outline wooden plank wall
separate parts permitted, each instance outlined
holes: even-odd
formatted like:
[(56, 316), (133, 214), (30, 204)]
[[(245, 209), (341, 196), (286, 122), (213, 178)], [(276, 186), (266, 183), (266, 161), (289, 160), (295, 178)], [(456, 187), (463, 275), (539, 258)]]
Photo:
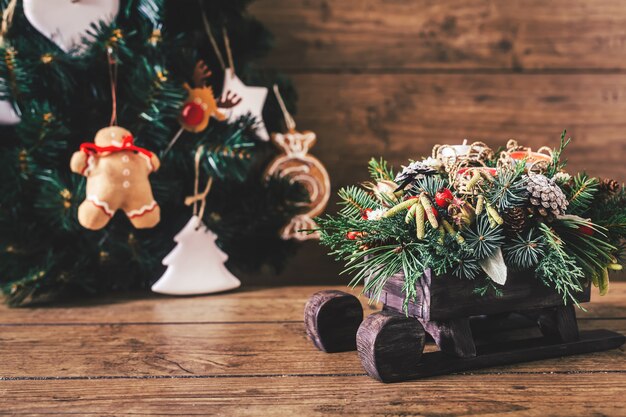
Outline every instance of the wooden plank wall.
[[(582, 170), (626, 182), (626, 166), (623, 160), (626, 148), (626, 3), (619, 0), (420, 0), (259, 0), (249, 10), (275, 34), (276, 48), (263, 65), (290, 74), (299, 92), (297, 120), (299, 127), (316, 131), (319, 139), (314, 152), (328, 167), (335, 192), (339, 187), (366, 179), (366, 162), (372, 156), (384, 156), (396, 165), (429, 153), (435, 143), (458, 143), (463, 139), (482, 140), (496, 147), (511, 137), (528, 146), (556, 145), (562, 128), (567, 128), (574, 140), (567, 154), (572, 171)], [(285, 273), (284, 277), (297, 275), (300, 282), (335, 282), (338, 268), (313, 244), (307, 244)], [(332, 198), (330, 211), (336, 210)]]

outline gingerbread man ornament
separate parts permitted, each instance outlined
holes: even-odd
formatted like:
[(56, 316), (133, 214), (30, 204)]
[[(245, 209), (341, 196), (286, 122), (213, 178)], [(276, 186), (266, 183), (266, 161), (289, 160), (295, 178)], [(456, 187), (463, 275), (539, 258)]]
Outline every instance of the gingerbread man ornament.
[(160, 162), (156, 155), (146, 149), (135, 146), (132, 134), (122, 127), (112, 126), (97, 131), (94, 143), (83, 143), (80, 148), (72, 157), (70, 165), (72, 171), (86, 177), (86, 200), (78, 207), (78, 221), (84, 227), (91, 230), (99, 230), (106, 226), (117, 210), (123, 210), (135, 228), (152, 228), (160, 222), (160, 208), (154, 199), (148, 176), (159, 168)]

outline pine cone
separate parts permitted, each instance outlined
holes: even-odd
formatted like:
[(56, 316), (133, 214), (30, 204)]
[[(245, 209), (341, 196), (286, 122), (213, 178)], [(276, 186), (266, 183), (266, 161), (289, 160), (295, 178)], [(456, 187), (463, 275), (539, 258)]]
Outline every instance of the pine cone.
[(599, 186), (599, 190), (601, 193), (610, 195), (614, 194), (619, 190), (620, 186), (620, 184), (615, 180), (607, 178), (598, 178)]
[(551, 218), (565, 213), (569, 203), (564, 193), (554, 181), (541, 174), (533, 174), (528, 177), (527, 189), (530, 194), (530, 202), (534, 211), (544, 217)]
[(502, 217), (504, 221), (504, 228), (507, 232), (512, 233), (520, 233), (526, 230), (528, 225), (528, 215), (527, 211), (523, 208), (519, 207), (513, 207), (503, 212)]
[(403, 189), (407, 186), (414, 183), (418, 179), (420, 179), (428, 175), (434, 175), (437, 171), (424, 163), (419, 161), (415, 161), (406, 166), (404, 166), (402, 171), (397, 175), (395, 179), (395, 183), (399, 184), (398, 190)]

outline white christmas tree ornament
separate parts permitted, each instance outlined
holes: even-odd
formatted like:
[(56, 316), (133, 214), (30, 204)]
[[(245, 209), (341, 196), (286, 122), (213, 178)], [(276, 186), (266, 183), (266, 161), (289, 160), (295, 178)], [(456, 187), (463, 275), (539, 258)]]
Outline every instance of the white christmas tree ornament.
[(209, 178), (203, 192), (199, 194), (200, 159), (204, 150), (203, 145), (196, 150), (195, 161), (195, 174), (194, 195), (185, 199), (185, 205), (193, 205), (193, 215), (186, 225), (173, 239), (178, 244), (161, 262), (168, 268), (158, 281), (152, 287), (152, 291), (159, 293), (171, 295), (187, 295), (206, 294), (231, 290), (239, 287), (242, 283), (223, 265), (229, 258), (216, 244), (217, 236), (204, 225), (202, 219), (206, 204), (206, 198), (212, 186), (212, 178)]
[(199, 217), (194, 215), (180, 232), (175, 236), (174, 241), (179, 244), (162, 260), (163, 265), (168, 267), (164, 274), (152, 287), (152, 291), (159, 293), (171, 295), (186, 295), (205, 294), (225, 291), (237, 288), (241, 285), (240, 281), (228, 271), (224, 264), (229, 257), (216, 245), (217, 236), (204, 225)]

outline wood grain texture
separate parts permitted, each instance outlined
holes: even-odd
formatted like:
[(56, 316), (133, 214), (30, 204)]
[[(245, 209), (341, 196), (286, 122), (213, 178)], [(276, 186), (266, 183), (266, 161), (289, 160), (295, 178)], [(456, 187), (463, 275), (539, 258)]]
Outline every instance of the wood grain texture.
[[(0, 402), (0, 414), (159, 415), (329, 415), (372, 414), (373, 409), (382, 415), (459, 415), (510, 414), (516, 412), (537, 415), (619, 415), (626, 403), (620, 394), (626, 389), (626, 352), (624, 348), (604, 352), (487, 369), (390, 387), (371, 380), (362, 369), (356, 352), (326, 354), (318, 351), (307, 337), (302, 320), (304, 304), (321, 287), (290, 287), (186, 298), (111, 299), (100, 305), (29, 309), (0, 309), (0, 395), (11, 400)], [(590, 313), (579, 313), (581, 330), (607, 329), (626, 333), (626, 284), (614, 284), (610, 295), (589, 304)], [(260, 312), (270, 314), (271, 320), (254, 316)], [(274, 316), (266, 305), (279, 305)], [(424, 350), (431, 353), (436, 348), (430, 343)], [(168, 313), (155, 315), (162, 308)]]
[(434, 144), (459, 143), (465, 138), (484, 141), (495, 148), (505, 144), (508, 139), (515, 138), (523, 145), (535, 148), (545, 145), (557, 146), (562, 129), (566, 127), (573, 141), (565, 156), (569, 161), (568, 169), (572, 171), (586, 170), (593, 175), (611, 176), (626, 182), (626, 166), (623, 162), (626, 149), (626, 120), (622, 116), (626, 111), (626, 77), (619, 75), (600, 76), (585, 74), (556, 75), (450, 74), (441, 75), (389, 74), (312, 74), (293, 76), (301, 96), (298, 120), (300, 126), (316, 130), (319, 138), (317, 152), (329, 168), (335, 188), (367, 179), (366, 162), (373, 156), (382, 155), (397, 167), (409, 159), (429, 155)]
[[(313, 293), (331, 288), (358, 296), (366, 316), (378, 309), (364, 296), (359, 296), (362, 286), (352, 289), (346, 286), (292, 286), (273, 288), (263, 288), (247, 287), (232, 293), (187, 297), (170, 297), (141, 294), (103, 298), (96, 300), (91, 299), (53, 306), (43, 306), (20, 309), (10, 308), (4, 303), (0, 303), (0, 325), (21, 325), (55, 323), (77, 324), (170, 323), (216, 323), (286, 321), (299, 322), (303, 317), (302, 308)], [(577, 312), (579, 319), (603, 317), (626, 318), (626, 313), (621, 300), (626, 298), (626, 286), (618, 285), (612, 286), (608, 296), (600, 297), (595, 288), (592, 292), (592, 302), (586, 305), (587, 312)], [(254, 310), (240, 307), (249, 304), (256, 305)], [(337, 284), (338, 278), (334, 277), (333, 282)]]
[(582, 0), (553, 0), (548, 2), (539, 0), (451, 0), (441, 1), (423, 0), (401, 1), (366, 0), (260, 0), (253, 5), (252, 12), (264, 22), (275, 35), (277, 49), (268, 61), (271, 66), (296, 71), (350, 70), (363, 71), (502, 69), (514, 70), (573, 69), (626, 69), (626, 13), (620, 0), (597, 0), (593, 2)]
[(434, 378), (424, 381), (390, 385), (377, 382), (365, 376), (340, 376), (286, 378), (281, 376), (240, 378), (141, 379), (67, 380), (43, 381), (37, 380), (0, 382), (0, 393), (13, 401), (0, 403), (0, 413), (17, 415), (36, 414), (117, 415), (121, 414), (144, 415), (298, 416), (392, 415), (512, 415), (557, 416), (590, 415), (615, 416), (623, 415), (625, 382), (623, 374), (532, 374), (481, 375), (458, 375)]
[[(168, 297), (142, 294), (79, 301), (63, 305), (47, 306), (19, 309), (10, 308), (0, 302), (0, 325), (57, 324), (117, 324), (132, 323), (139, 324), (162, 323), (212, 323), (288, 321), (293, 322), (300, 322), (303, 317), (302, 309), (311, 295), (318, 291), (330, 289), (347, 292), (358, 296), (362, 287), (352, 289), (346, 286), (291, 286), (275, 288), (261, 288), (247, 287), (232, 293), (187, 297)], [(600, 297), (595, 288), (592, 292), (592, 302), (586, 305), (587, 312), (577, 312), (579, 319), (604, 317), (611, 318), (626, 318), (626, 311), (622, 300), (626, 298), (626, 285), (613, 285), (608, 296)], [(365, 296), (359, 296), (365, 315), (368, 315), (377, 310)], [(247, 305), (255, 305), (254, 309), (241, 308)], [(335, 285), (339, 278), (334, 277)]]
[[(0, 327), (0, 377), (21, 378), (74, 378), (84, 376), (104, 377), (209, 376), (283, 375), (361, 373), (362, 369), (355, 352), (327, 354), (318, 351), (307, 337), (301, 317), (301, 322), (249, 323), (160, 324), (86, 324), (82, 325), (54, 324)], [(623, 349), (609, 352), (599, 356), (581, 356), (557, 361), (524, 364), (517, 368), (540, 372), (565, 371), (573, 368), (626, 372), (626, 353)], [(626, 334), (626, 319), (611, 320), (595, 319), (579, 321), (582, 330), (608, 329)], [(435, 346), (427, 346), (427, 351), (435, 350)]]

